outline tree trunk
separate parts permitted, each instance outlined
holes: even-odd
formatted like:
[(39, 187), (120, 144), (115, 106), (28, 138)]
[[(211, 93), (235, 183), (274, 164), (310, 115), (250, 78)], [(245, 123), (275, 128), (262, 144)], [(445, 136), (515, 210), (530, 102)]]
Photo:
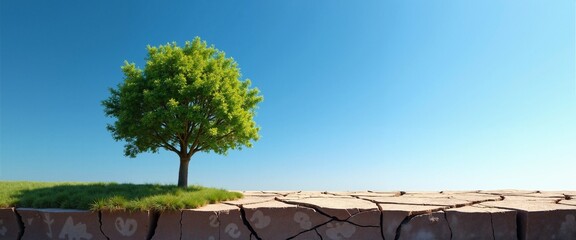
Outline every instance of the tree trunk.
[(178, 187), (185, 188), (187, 187), (188, 181), (188, 168), (190, 160), (190, 157), (184, 156), (180, 156), (179, 179), (178, 177)]

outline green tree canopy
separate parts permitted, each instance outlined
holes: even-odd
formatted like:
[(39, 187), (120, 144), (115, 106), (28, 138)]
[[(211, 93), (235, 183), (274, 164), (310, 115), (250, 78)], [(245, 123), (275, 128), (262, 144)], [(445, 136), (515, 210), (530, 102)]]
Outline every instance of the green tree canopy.
[(123, 67), (124, 81), (115, 89), (110, 89), (111, 96), (103, 102), (106, 115), (117, 119), (114, 123), (107, 126), (116, 141), (125, 140), (125, 155), (133, 157), (142, 152), (156, 152), (162, 148), (176, 153), (180, 158), (178, 186), (187, 187), (188, 164), (192, 156), (197, 152), (214, 152), (218, 154), (226, 154), (229, 149), (239, 149), (243, 146), (251, 147), (251, 142), (259, 139), (259, 128), (254, 121), (256, 105), (263, 100), (257, 88), (250, 88), (250, 79), (241, 80), (241, 74), (238, 65), (232, 58), (226, 57), (224, 52), (217, 49), (197, 37), (191, 42), (186, 42), (183, 48), (175, 43), (153, 47), (148, 46), (148, 56), (144, 71), (133, 64), (126, 62)]

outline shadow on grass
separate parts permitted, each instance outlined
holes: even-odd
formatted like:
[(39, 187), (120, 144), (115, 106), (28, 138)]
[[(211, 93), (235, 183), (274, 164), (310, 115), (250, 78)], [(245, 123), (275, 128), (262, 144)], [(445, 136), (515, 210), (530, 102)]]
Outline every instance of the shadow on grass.
[(207, 188), (199, 186), (192, 186), (185, 189), (179, 188), (174, 185), (139, 184), (96, 183), (76, 184), (71, 183), (69, 184), (60, 184), (52, 186), (39, 187), (15, 191), (12, 197), (17, 199), (15, 203), (16, 207), (42, 208), (60, 208), (73, 209), (98, 210), (172, 210), (188, 208), (196, 208), (211, 203), (239, 198), (241, 194), (227, 191), (219, 189)]

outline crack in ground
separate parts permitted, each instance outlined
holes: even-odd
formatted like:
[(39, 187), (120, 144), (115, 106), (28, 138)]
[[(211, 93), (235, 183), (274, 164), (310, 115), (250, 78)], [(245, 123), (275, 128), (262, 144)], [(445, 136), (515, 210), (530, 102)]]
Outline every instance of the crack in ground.
[[(289, 200), (284, 200), (277, 198), (275, 198), (275, 200), (283, 203), (298, 206), (304, 206), (313, 209), (317, 212), (326, 217), (335, 220), (339, 220), (339, 219), (326, 213), (322, 211), (316, 206), (312, 204), (296, 202), (293, 202)], [(346, 218), (349, 219), (349, 218), (350, 217)]]
[[(500, 194), (500, 200), (495, 199), (491, 199), (474, 201), (466, 201), (469, 203), (457, 204), (450, 206), (440, 206), (440, 208), (434, 209), (421, 213), (410, 215), (404, 218), (402, 222), (398, 226), (396, 230), (395, 240), (399, 239), (402, 227), (415, 217), (417, 216), (429, 214), (442, 211), (444, 212), (444, 216), (447, 222), (447, 224), (450, 230), (451, 238), (452, 240), (452, 230), (447, 218), (445, 210), (455, 208), (459, 208), (467, 206), (471, 206), (482, 203), (486, 202), (495, 201), (501, 201), (506, 198)], [(379, 204), (393, 204), (401, 205), (424, 206), (438, 206), (433, 204), (411, 204), (407, 203), (387, 202), (381, 202), (373, 200), (363, 198), (359, 196), (351, 196), (359, 199), (371, 202), (376, 204), (381, 213), (381, 226), (382, 230), (384, 226), (382, 217), (383, 211)], [(383, 231), (381, 230), (382, 238), (385, 239)]]
[(564, 194), (564, 198), (560, 199), (556, 199), (554, 202), (555, 204), (569, 206), (575, 206), (572, 204), (568, 204), (561, 202), (564, 200), (571, 200), (572, 198), (571, 196), (565, 195)]
[[(505, 196), (499, 194), (485, 193), (483, 194), (490, 195), (498, 195), (501, 199), (492, 199), (473, 201), (467, 201), (467, 203), (457, 204), (449, 206), (440, 206), (440, 208), (434, 209), (420, 213), (415, 214), (407, 216), (403, 220), (398, 226), (396, 230), (395, 240), (399, 239), (402, 227), (415, 217), (443, 211), (449, 230), (450, 228), (451, 240), (452, 238), (452, 230), (447, 218), (445, 210), (480, 204), (486, 202), (497, 201), (501, 201), (505, 199)], [(392, 202), (381, 202), (364, 198), (360, 196), (346, 195), (337, 195), (332, 193), (324, 192), (321, 194), (327, 194), (335, 196), (348, 196), (353, 198), (370, 202), (376, 204), (380, 212), (380, 224), (382, 239), (384, 239), (383, 226), (383, 221), (382, 217), (383, 211), (379, 204), (393, 204), (402, 205), (425, 206), (439, 206), (432, 204), (415, 204)], [(299, 203), (293, 202), (289, 200), (284, 200), (275, 198), (275, 200), (288, 204), (295, 205), (299, 205), (311, 208), (315, 210), (321, 214), (327, 217), (337, 221), (342, 221), (334, 217), (329, 215), (320, 210), (317, 206), (311, 204), (303, 203)], [(361, 211), (349, 217), (344, 221), (359, 227), (375, 227), (373, 226), (362, 226), (349, 221), (348, 220), (352, 217), (356, 215), (366, 211)], [(313, 228), (315, 229), (332, 221), (330, 221)], [(400, 192), (400, 197), (406, 193), (404, 192)], [(308, 231), (305, 231), (295, 236), (295, 237), (303, 233)]]
[(474, 205), (492, 201), (501, 201), (505, 199), (504, 196), (500, 196), (500, 199), (491, 199), (472, 201), (462, 199), (454, 198), (445, 198), (447, 199), (460, 200), (467, 201), (467, 203), (462, 203), (450, 205), (442, 205), (431, 203), (403, 203), (395, 202), (381, 201), (369, 200), (371, 199), (358, 198), (360, 199), (372, 202), (378, 204), (388, 204), (399, 205), (420, 206), (439, 206), (443, 208), (436, 210), (435, 211), (435, 212), (447, 209), (455, 208), (459, 208), (467, 206), (472, 206)]
[[(303, 231), (290, 238), (287, 238), (287, 240), (295, 238), (302, 234), (313, 231), (314, 230), (320, 237), (322, 240), (322, 236), (318, 233), (318, 228), (319, 228), (333, 222), (344, 222), (348, 223), (357, 227), (359, 227), (368, 228), (366, 227), (378, 228), (382, 226), (366, 226), (354, 223), (355, 222), (350, 222), (349, 219), (356, 215), (368, 211), (361, 211), (357, 213), (350, 216), (344, 220), (341, 220), (335, 217), (321, 211), (320, 208), (312, 204), (300, 203), (293, 202), (279, 199), (275, 199), (278, 201), (286, 204), (305, 207), (310, 208), (322, 215), (323, 215), (331, 220), (329, 220), (323, 223), (317, 225), (309, 229)], [(349, 213), (347, 209), (346, 211)]]
[(318, 230), (319, 228), (334, 222), (345, 222), (349, 224), (353, 225), (357, 227), (366, 228), (379, 228), (381, 227), (373, 226), (365, 226), (357, 224), (352, 222), (339, 220), (337, 219), (332, 219), (328, 221), (315, 226), (307, 230), (305, 230), (299, 233), (292, 237), (287, 238), (287, 240), (290, 240), (295, 238), (299, 236), (300, 235), (313, 231), (315, 231), (320, 237), (322, 240), (322, 236), (319, 234)]
[[(425, 215), (442, 211), (444, 212), (444, 216), (447, 222), (448, 227), (450, 230), (451, 238), (449, 239), (452, 239), (452, 230), (447, 218), (445, 209), (446, 210), (455, 208), (459, 208), (467, 206), (472, 206), (480, 204), (485, 202), (498, 201), (502, 201), (506, 198), (502, 195), (498, 195), (500, 196), (500, 200), (495, 199), (491, 199), (475, 201), (470, 201), (469, 200), (467, 204), (458, 204), (451, 206), (440, 206), (443, 208), (433, 209), (424, 213), (421, 213), (407, 216), (404, 219), (399, 225), (396, 230), (395, 240), (399, 239), (402, 227), (409, 222), (415, 217), (418, 216)], [(387, 204), (410, 205), (414, 205), (429, 206), (426, 204), (410, 204), (388, 203), (384, 203)], [(494, 231), (494, 228), (491, 229)], [(491, 194), (489, 195), (493, 195), (495, 194)], [(435, 205), (430, 205), (433, 206)]]
[(182, 209), (180, 212), (181, 217), (180, 218), (179, 224), (180, 222), (180, 233), (179, 240), (182, 240), (183, 232), (183, 222), (182, 224), (183, 219), (183, 215), (184, 211)]
[(295, 238), (303, 234), (310, 232), (315, 231), (318, 236), (322, 239), (322, 236), (319, 234), (318, 229), (319, 228), (323, 226), (328, 224), (329, 223), (333, 222), (335, 220), (329, 220), (329, 221), (322, 223), (311, 228), (298, 233), (295, 235), (291, 237), (287, 238), (287, 240), (290, 240)]
[(265, 193), (270, 193), (278, 195), (285, 197), (292, 194), (297, 194), (302, 192), (303, 191), (299, 191), (284, 193), (274, 192), (270, 192), (262, 191), (262, 193), (267, 194)]
[(311, 229), (304, 230), (291, 237), (287, 238), (287, 240), (290, 240), (295, 238), (298, 237), (298, 236), (314, 230), (320, 237), (321, 238), (322, 238), (318, 232), (317, 229), (323, 226), (328, 224), (329, 223), (335, 221), (333, 220), (329, 220), (329, 221), (322, 223), (310, 228)]
[(356, 226), (361, 227), (377, 227), (379, 226), (368, 225), (364, 226), (364, 225), (357, 224), (349, 221), (349, 219), (359, 214), (367, 212), (374, 211), (372, 210), (360, 211), (359, 208), (357, 213), (352, 214), (347, 210), (349, 209), (342, 209), (347, 212), (349, 216), (347, 218), (342, 220), (334, 216), (329, 215), (329, 214), (322, 211), (321, 208), (315, 205), (307, 203), (295, 202), (288, 200), (284, 200), (276, 198), (275, 200), (286, 204), (298, 206), (302, 206), (307, 207), (313, 209), (317, 212), (324, 216), (333, 220), (343, 222), (347, 222)]
[(238, 207), (240, 208), (241, 218), (244, 224), (249, 230), (254, 237), (259, 240), (261, 240), (261, 239), (258, 235), (254, 228), (251, 225), (248, 220), (246, 216), (246, 213), (244, 208), (243, 205), (239, 205)]
[[(328, 218), (338, 221), (343, 222), (348, 222), (355, 225), (359, 227), (379, 227), (377, 226), (369, 225), (363, 226), (365, 225), (361, 225), (351, 222), (347, 221), (351, 218), (359, 214), (372, 211), (374, 210), (368, 210), (362, 211), (358, 209), (357, 208), (358, 212), (353, 214), (348, 211), (348, 209), (341, 209), (347, 212), (349, 216), (345, 218), (347, 219), (340, 219), (322, 211), (321, 208), (313, 204), (308, 203), (296, 202), (289, 200), (287, 200), (276, 198), (274, 200), (291, 205), (302, 206), (314, 209), (317, 212), (323, 215)], [(379, 210), (381, 210), (380, 209), (377, 203), (376, 205)], [(354, 198), (359, 199), (357, 198), (352, 196), (350, 197)], [(301, 198), (304, 199), (308, 199), (306, 198)], [(361, 199), (359, 200), (363, 200), (365, 199)]]
[[(470, 206), (471, 206), (484, 203), (487, 202), (498, 201), (502, 201), (506, 198), (504, 197), (506, 196), (500, 195), (500, 199), (499, 200), (497, 199), (477, 200), (479, 201), (469, 201), (468, 200), (469, 204), (461, 204), (464, 205), (459, 207)], [(457, 208), (458, 208), (458, 206), (454, 207)]]
[[(330, 195), (338, 197), (351, 197), (356, 198), (364, 196), (367, 196), (365, 195), (360, 195), (362, 194), (354, 195), (339, 194), (327, 191), (323, 191), (325, 192), (321, 192), (321, 194), (328, 195)], [(388, 197), (399, 197), (406, 194), (406, 192), (405, 191), (389, 192), (380, 192), (368, 190), (367, 193), (382, 194), (389, 194), (394, 193), (394, 195)]]
[(526, 211), (520, 209), (507, 207), (497, 206), (499, 207), (492, 206), (488, 206), (480, 204), (481, 206), (491, 208), (501, 209), (508, 210), (516, 212), (516, 235), (518, 239), (525, 239), (525, 232), (524, 225), (526, 216)]
[(99, 228), (103, 236), (108, 240), (110, 240), (110, 239), (104, 232), (102, 228), (103, 227), (102, 218), (102, 212), (100, 211), (98, 211), (98, 216), (99, 224), (100, 224)]
[[(312, 209), (330, 220), (317, 225), (310, 229), (302, 231), (294, 236), (286, 239), (293, 239), (305, 233), (314, 231), (322, 240), (322, 236), (319, 232), (319, 228), (324, 226), (332, 222), (345, 222), (358, 227), (379, 227), (377, 226), (363, 226), (349, 221), (355, 215), (369, 211), (362, 211), (352, 214), (345, 208), (349, 215), (345, 220), (341, 220), (322, 211), (320, 207), (312, 204), (296, 202), (291, 200), (285, 200), (276, 198), (261, 202), (267, 202), (278, 201), (283, 203)], [(402, 228), (415, 217), (442, 211), (444, 211), (444, 218), (448, 221), (446, 211), (443, 210), (468, 206), (480, 205), (485, 207), (482, 203), (494, 201), (502, 201), (506, 199), (504, 195), (492, 193), (478, 193), (486, 195), (497, 195), (501, 199), (491, 199), (475, 201), (470, 201), (464, 204), (456, 204), (452, 206), (442, 206), (442, 208), (436, 209), (422, 213), (413, 214), (405, 217), (396, 229), (396, 234), (394, 239), (399, 239)], [(347, 196), (352, 198), (370, 202), (376, 204), (378, 211), (380, 211), (380, 228), (383, 229), (384, 225), (382, 216), (383, 210), (380, 204), (414, 205), (427, 206), (434, 204), (412, 204), (392, 202), (379, 202), (375, 200), (367, 199), (362, 196), (350, 195), (337, 195), (326, 192), (322, 194), (338, 196)], [(242, 204), (238, 204), (225, 203), (225, 204), (239, 207), (242, 221), (256, 239), (261, 239), (248, 220), (246, 213)], [(17, 239), (21, 239), (24, 234), (26, 228), (22, 217), (15, 208), (14, 211), (17, 217), (21, 230)], [(99, 228), (102, 234), (107, 240), (111, 239), (103, 232), (102, 212), (98, 211)], [(489, 212), (492, 229), (492, 238), (495, 239), (494, 217), (493, 213)], [(180, 211), (180, 240), (183, 236), (183, 211)], [(569, 195), (563, 194), (564, 198), (558, 199), (554, 202), (557, 204), (568, 205), (560, 202), (565, 199), (570, 200), (574, 198)], [(487, 207), (510, 210), (520, 212), (518, 209), (502, 207), (485, 206)], [(451, 240), (453, 236), (452, 229), (449, 223), (448, 224), (451, 234)], [(289, 196), (290, 194), (277, 194), (280, 196)], [(383, 231), (381, 230), (382, 239), (385, 239)], [(519, 219), (519, 215), (517, 215), (517, 226)], [(516, 236), (522, 236), (518, 232)], [(308, 196), (301, 199), (308, 199)]]
[[(315, 226), (310, 229), (305, 230), (298, 233), (294, 236), (286, 239), (292, 239), (304, 233), (309, 232), (329, 223), (337, 219), (327, 214), (322, 212), (318, 209), (313, 206), (314, 205), (307, 206), (307, 204), (299, 204), (284, 200), (281, 200), (276, 197), (275, 198), (261, 202), (256, 203), (260, 203), (276, 201), (291, 205), (308, 207), (321, 214), (331, 219), (324, 223)], [(246, 215), (246, 213), (242, 204), (238, 204), (228, 203), (225, 202), (224, 204), (238, 207), (240, 210), (242, 220), (244, 224), (250, 231), (252, 236), (253, 236), (259, 240), (262, 240), (257, 234), (255, 229), (251, 226)], [(249, 203), (252, 204), (257, 204), (255, 203)], [(300, 191), (295, 193), (300, 193)], [(282, 195), (283, 194), (277, 194)], [(273, 193), (276, 194), (278, 193)]]
[(383, 240), (385, 240), (384, 232), (383, 215), (383, 210), (381, 206), (375, 201), (373, 200), (363, 198), (359, 196), (353, 196), (356, 198), (361, 200), (368, 201), (376, 205), (378, 209), (380, 212), (380, 220), (379, 218), (380, 224), (380, 233)]
[(450, 232), (450, 240), (454, 239), (453, 238), (453, 231), (450, 225), (450, 222), (448, 220), (446, 211), (443, 211), (443, 215), (447, 224), (448, 228)]
[(274, 198), (272, 198), (264, 200), (264, 199), (260, 201), (249, 202), (249, 203), (238, 204), (227, 202), (222, 202), (220, 203), (225, 204), (227, 205), (239, 207), (243, 205), (248, 205), (264, 203), (270, 202), (274, 201), (276, 197)]
[(150, 225), (149, 231), (148, 233), (147, 240), (151, 240), (154, 236), (156, 234), (156, 230), (158, 226), (158, 223), (160, 216), (161, 213), (157, 211), (149, 211)]
[(25, 225), (22, 219), (22, 217), (18, 212), (16, 208), (14, 208), (14, 212), (17, 217), (18, 223), (19, 226), (21, 230), (19, 234), (18, 235), (17, 239), (22, 239), (25, 229)]
[(346, 220), (341, 220), (338, 219), (330, 221), (331, 222), (335, 221), (338, 222), (346, 222), (350, 224), (358, 227), (367, 228), (378, 228), (381, 226), (366, 225), (362, 225)]
[[(431, 204), (423, 203), (404, 203), (394, 202), (380, 201), (382, 202), (377, 201), (378, 204), (384, 204), (399, 205), (418, 206), (436, 206), (450, 208), (456, 208), (466, 206), (469, 204), (464, 204), (446, 205)], [(446, 208), (441, 208), (443, 209), (438, 209), (441, 210)], [(459, 206), (462, 205), (464, 206)]]
[(323, 238), (321, 234), (319, 233), (317, 229), (314, 229), (315, 233), (317, 234), (320, 239), (321, 240), (323, 240)]
[(403, 226), (406, 224), (413, 218), (420, 215), (425, 215), (423, 214), (417, 214), (415, 215), (410, 215), (406, 216), (398, 226), (396, 229), (395, 237), (394, 240), (398, 240), (400, 237), (400, 235), (402, 227)]
[(218, 230), (217, 234), (218, 238), (216, 239), (220, 239), (221, 236), (220, 236), (222, 229), (223, 225), (221, 221), (220, 220), (220, 216), (221, 212), (219, 211), (215, 211), (213, 212), (216, 216), (216, 218)]
[[(250, 239), (252, 239), (252, 236), (259, 240), (261, 240), (261, 239), (254, 228), (251, 225), (246, 215), (245, 208), (244, 210), (244, 205), (258, 204), (263, 203), (275, 201), (277, 197), (275, 197), (270, 199), (261, 201), (251, 202), (247, 204), (236, 204), (228, 202), (223, 202), (223, 204), (231, 206), (234, 206), (239, 208), (241, 217), (243, 223), (248, 229), (251, 233), (250, 235)], [(273, 194), (281, 195), (283, 194), (274, 193)], [(264, 193), (263, 191), (260, 192)]]
[(302, 231), (294, 236), (292, 237), (287, 238), (287, 240), (293, 239), (303, 234), (308, 232), (315, 231), (320, 237), (320, 239), (323, 239), (321, 235), (318, 233), (317, 229), (331, 222), (336, 221), (334, 220), (339, 221), (338, 219), (325, 213), (321, 211), (315, 206), (311, 204), (296, 203), (294, 202), (283, 200), (276, 198), (275, 199), (276, 201), (290, 205), (293, 205), (299, 207), (301, 206), (309, 208), (328, 218), (329, 218), (329, 220), (323, 223), (317, 225), (309, 229)]
[[(394, 196), (394, 197), (398, 197), (406, 194), (408, 192), (402, 191), (398, 191), (397, 194), (398, 192), (398, 196)], [(372, 193), (380, 194), (383, 193), (388, 193), (386, 192), (380, 192), (376, 191), (368, 190), (365, 192)]]
[[(486, 206), (481, 204), (481, 206), (500, 209), (508, 210), (516, 212), (516, 235), (518, 239), (526, 239), (527, 230), (527, 226), (528, 216), (529, 210), (525, 210), (517, 208), (501, 206)], [(560, 203), (563, 199), (560, 199), (553, 202), (556, 204), (570, 206), (574, 206), (572, 205), (571, 205)], [(502, 196), (501, 196), (503, 200), (506, 197)]]
[(492, 212), (488, 212), (490, 215), (490, 219), (492, 230), (492, 239), (495, 240), (496, 240), (495, 233), (494, 223), (493, 220), (493, 216)]

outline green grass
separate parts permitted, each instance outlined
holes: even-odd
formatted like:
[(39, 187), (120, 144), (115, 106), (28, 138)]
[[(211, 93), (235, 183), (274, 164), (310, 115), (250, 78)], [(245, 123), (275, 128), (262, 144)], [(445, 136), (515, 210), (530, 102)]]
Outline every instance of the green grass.
[(126, 210), (130, 211), (143, 210), (152, 210), (156, 211), (175, 210), (195, 208), (214, 203), (241, 198), (243, 194), (236, 192), (230, 192), (225, 190), (198, 186), (193, 186), (183, 189), (173, 185), (145, 184), (90, 183), (74, 183), (22, 182), (0, 181), (0, 208), (11, 207), (79, 209), (96, 211), (103, 210)]

